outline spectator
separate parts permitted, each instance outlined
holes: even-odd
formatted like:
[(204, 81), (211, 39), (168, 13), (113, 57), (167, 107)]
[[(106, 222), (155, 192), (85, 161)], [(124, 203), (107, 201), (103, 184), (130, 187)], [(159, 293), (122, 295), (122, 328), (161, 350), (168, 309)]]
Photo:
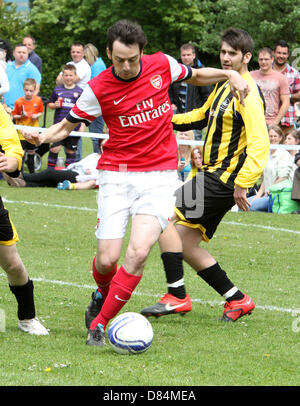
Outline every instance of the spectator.
[[(76, 85), (84, 89), (91, 77), (91, 69), (88, 63), (84, 57), (84, 48), (83, 44), (79, 43), (74, 43), (71, 47), (71, 56), (72, 60), (66, 64), (73, 64), (76, 68), (76, 76), (74, 81)], [(57, 85), (62, 85), (63, 81), (62, 70), (57, 77), (56, 81)]]
[(6, 52), (5, 50), (1, 48), (1, 44), (0, 47), (0, 103), (3, 103), (3, 95), (9, 91), (9, 83), (6, 72)]
[[(187, 144), (179, 144), (178, 147), (178, 170), (179, 178), (181, 181), (185, 181), (188, 175), (192, 168), (191, 165), (191, 156), (192, 146)], [(191, 131), (179, 131), (177, 134), (177, 140), (186, 141), (194, 140), (194, 134), (193, 130), (189, 130)]]
[(192, 170), (198, 171), (202, 166), (203, 160), (203, 147), (197, 147), (194, 147), (191, 152), (191, 164)]
[[(212, 86), (195, 86), (191, 84), (187, 84), (186, 82), (172, 83), (169, 89), (169, 94), (172, 106), (174, 113), (184, 113), (200, 107), (204, 104), (212, 90)], [(195, 49), (191, 44), (187, 43), (181, 46), (180, 51), (180, 57), (179, 61), (188, 66), (195, 68), (199, 68), (204, 67), (197, 57)], [(202, 130), (194, 130), (195, 138), (197, 140), (201, 140), (202, 134)]]
[[(295, 159), (294, 161), (297, 168), (296, 169), (294, 173), (293, 184), (291, 196), (291, 198), (299, 203), (300, 206), (300, 151), (295, 155)], [(300, 214), (300, 209), (295, 211), (294, 210), (293, 214)]]
[(286, 41), (281, 40), (277, 42), (274, 48), (274, 63), (273, 67), (274, 69), (287, 77), (289, 85), (290, 101), (290, 106), (287, 112), (284, 117), (281, 121), (281, 126), (283, 130), (284, 134), (293, 129), (296, 119), (295, 112), (294, 103), (300, 101), (300, 74), (298, 70), (288, 64), (287, 62), (290, 55), (289, 47)]
[[(23, 85), (24, 91), (24, 95), (15, 101), (14, 109), (12, 112), (12, 116), (16, 123), (16, 124), (21, 125), (37, 127), (39, 126), (39, 117), (43, 114), (44, 106), (42, 100), (39, 96), (35, 95), (36, 85), (36, 81), (30, 78), (25, 80)], [(35, 154), (36, 146), (29, 142), (25, 140), (20, 131), (19, 135), (23, 149), (26, 152), (27, 158), (26, 162), (30, 173), (34, 173), (35, 169)]]
[(258, 55), (258, 61), (260, 69), (251, 72), (252, 76), (258, 85), (262, 92), (265, 100), (265, 114), (267, 125), (274, 124), (279, 125), (282, 119), (288, 110), (290, 104), (289, 93), (289, 85), (286, 77), (273, 69), (273, 64), (274, 60), (271, 48), (266, 47), (259, 50)]
[(13, 51), (9, 41), (4, 39), (0, 39), (0, 48), (4, 50), (5, 52), (6, 58), (6, 62), (11, 62), (13, 59)]
[(80, 161), (69, 165), (69, 167), (65, 169), (55, 170), (48, 168), (43, 171), (31, 174), (21, 174), (18, 178), (13, 178), (6, 175), (4, 177), (9, 185), (15, 187), (57, 187), (58, 183), (62, 183), (66, 180), (72, 183), (82, 183), (99, 179), (98, 178), (98, 172), (96, 169), (100, 156), (97, 152), (89, 155)]
[[(106, 65), (101, 57), (99, 57), (99, 51), (93, 44), (89, 43), (85, 45), (84, 50), (85, 58), (91, 67), (91, 79), (99, 74), (106, 69)], [(89, 126), (89, 131), (93, 133), (103, 133), (105, 124), (102, 116), (97, 117)], [(94, 152), (98, 152), (98, 148), (99, 143), (97, 138), (92, 137), (91, 139), (93, 144), (93, 148)]]
[(37, 83), (36, 89), (34, 95), (38, 95), (40, 87), (41, 79), (41, 75), (38, 69), (28, 59), (28, 51), (26, 46), (22, 44), (19, 44), (15, 46), (13, 53), (15, 60), (7, 63), (6, 73), (9, 81), (10, 89), (4, 96), (5, 101), (8, 108), (13, 109), (15, 101), (20, 97), (24, 96), (24, 92), (23, 85), (25, 80), (29, 78), (35, 79)]
[(29, 54), (29, 60), (37, 67), (41, 74), (42, 70), (42, 60), (40, 56), (35, 52), (35, 44), (36, 46), (35, 39), (31, 36), (26, 36), (25, 38), (24, 36), (22, 43), (27, 47)]
[[(291, 131), (287, 133), (284, 142), (284, 144), (289, 145), (299, 145), (300, 143), (300, 130), (291, 130)], [(297, 153), (297, 150), (295, 149), (291, 149), (293, 150), (288, 150), (288, 151), (291, 155), (294, 160)], [(294, 169), (298, 169), (296, 167), (296, 161)], [(299, 153), (299, 150), (298, 151)]]
[[(277, 149), (271, 148), (270, 151), (269, 159), (263, 173), (263, 178), (259, 189), (256, 195), (252, 196), (248, 199), (251, 204), (250, 211), (261, 211), (268, 212), (269, 200), (269, 190), (271, 186), (284, 180), (293, 180), (293, 160), (290, 154), (285, 149)], [(284, 136), (283, 132), (279, 126), (271, 125), (268, 130), (269, 134), (270, 144), (275, 145), (282, 144)]]
[[(84, 57), (84, 45), (78, 42), (74, 42), (71, 47), (71, 55), (72, 61), (68, 62), (68, 64), (74, 64), (76, 68), (76, 73), (75, 84), (84, 89), (91, 77), (91, 68), (88, 63)], [(80, 137), (77, 144), (76, 161), (81, 160), (82, 156), (82, 140)], [(57, 85), (61, 85), (63, 83), (62, 72), (58, 76), (56, 80)]]
[[(76, 67), (72, 64), (68, 64), (63, 67), (62, 72), (63, 84), (55, 87), (50, 98), (49, 108), (55, 110), (54, 117), (54, 124), (60, 122), (69, 112), (73, 107), (83, 91), (83, 89), (76, 84)], [(70, 136), (63, 140), (53, 143), (51, 146), (48, 157), (48, 168), (53, 168), (56, 166), (57, 158), (62, 145), (65, 147), (66, 158), (65, 165), (66, 167), (75, 161), (76, 153), (79, 137), (75, 136)], [(82, 123), (75, 127), (75, 131), (84, 131), (85, 127)]]

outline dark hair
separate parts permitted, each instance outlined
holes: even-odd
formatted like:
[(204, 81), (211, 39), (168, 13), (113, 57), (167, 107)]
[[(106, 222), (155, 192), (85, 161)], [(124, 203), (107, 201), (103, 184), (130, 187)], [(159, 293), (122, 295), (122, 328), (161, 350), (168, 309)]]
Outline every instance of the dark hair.
[(110, 51), (112, 51), (114, 41), (117, 40), (126, 45), (138, 44), (140, 51), (142, 51), (147, 43), (146, 37), (140, 25), (136, 22), (131, 21), (124, 19), (118, 21), (111, 26), (107, 31), (107, 46)]
[(13, 60), (13, 53), (12, 48), (9, 41), (5, 39), (0, 39), (0, 48), (6, 50), (6, 62), (10, 60)]
[(244, 56), (248, 52), (252, 53), (253, 51), (254, 45), (253, 40), (249, 34), (249, 33), (241, 29), (237, 29), (231, 27), (226, 30), (223, 33), (221, 37), (221, 44), (224, 42), (228, 43), (232, 48), (236, 50), (240, 50)]
[(258, 55), (261, 53), (268, 53), (272, 59), (273, 57), (273, 52), (271, 48), (267, 47), (264, 47), (260, 49), (259, 48)]
[(80, 47), (84, 48), (84, 44), (80, 42), (74, 42), (73, 44), (72, 42), (71, 49), (73, 46)]
[(289, 47), (288, 43), (284, 40), (280, 40), (275, 44), (274, 48), (274, 52), (276, 50), (277, 46), (279, 46), (283, 48), (288, 48), (288, 53), (289, 51)]

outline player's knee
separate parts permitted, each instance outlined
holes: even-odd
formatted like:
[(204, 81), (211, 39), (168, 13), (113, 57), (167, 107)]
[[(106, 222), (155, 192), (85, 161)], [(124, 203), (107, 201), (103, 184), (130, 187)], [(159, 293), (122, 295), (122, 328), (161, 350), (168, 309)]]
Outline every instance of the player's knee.
[(98, 254), (95, 261), (96, 269), (101, 273), (107, 273), (114, 269), (117, 263), (119, 258), (117, 258), (114, 256), (105, 253), (103, 254)]
[(145, 247), (130, 247), (129, 245), (126, 255), (127, 259), (134, 265), (134, 268), (140, 268), (144, 265), (147, 258), (149, 254), (149, 249)]
[(25, 268), (21, 260), (20, 259), (16, 257), (12, 257), (3, 264), (2, 265), (3, 268), (5, 272), (9, 275), (17, 277), (17, 276), (21, 276), (24, 271), (25, 273)]

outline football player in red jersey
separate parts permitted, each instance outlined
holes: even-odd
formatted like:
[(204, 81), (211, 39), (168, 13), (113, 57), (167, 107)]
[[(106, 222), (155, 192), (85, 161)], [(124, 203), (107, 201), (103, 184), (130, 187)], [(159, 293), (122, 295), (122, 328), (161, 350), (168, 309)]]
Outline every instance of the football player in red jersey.
[[(139, 24), (126, 20), (119, 20), (109, 28), (107, 34), (107, 54), (113, 64), (89, 82), (76, 104), (65, 119), (40, 134), (25, 132), (24, 136), (38, 145), (42, 143), (53, 142), (66, 138), (79, 122), (89, 124), (101, 114), (109, 129), (109, 138), (105, 144), (97, 167), (99, 171), (98, 224), (96, 235), (98, 242), (97, 253), (93, 261), (93, 276), (98, 286), (86, 311), (86, 325), (88, 329), (87, 345), (103, 346), (105, 342), (105, 329), (110, 320), (116, 315), (130, 298), (133, 291), (141, 279), (145, 263), (152, 246), (157, 242), (173, 211), (175, 200), (173, 195), (177, 177), (177, 144), (171, 123), (172, 113), (168, 92), (170, 84), (175, 81), (185, 80), (195, 85), (206, 85), (229, 79), (232, 92), (243, 101), (249, 90), (247, 83), (234, 70), (222, 70), (211, 68), (193, 69), (179, 63), (173, 58), (160, 52), (153, 55), (142, 55), (147, 41), (144, 33)], [(131, 233), (123, 264), (117, 268), (127, 224), (132, 216)], [(182, 267), (182, 251), (181, 240), (173, 227), (173, 238), (178, 256), (178, 267)]]

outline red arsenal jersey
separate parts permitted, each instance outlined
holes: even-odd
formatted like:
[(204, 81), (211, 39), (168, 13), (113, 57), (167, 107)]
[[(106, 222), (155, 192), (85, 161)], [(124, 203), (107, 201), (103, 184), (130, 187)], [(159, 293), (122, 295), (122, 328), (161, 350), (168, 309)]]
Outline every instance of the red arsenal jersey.
[(137, 77), (127, 81), (118, 78), (114, 73), (113, 66), (107, 69), (91, 80), (88, 84), (67, 118), (71, 121), (84, 121), (88, 124), (101, 114), (109, 130), (109, 138), (104, 145), (102, 154), (97, 167), (99, 169), (118, 171), (137, 171), (176, 170), (178, 165), (178, 148), (171, 121), (173, 115), (168, 93), (169, 86), (174, 81), (187, 80), (191, 75), (191, 69), (184, 65), (180, 64), (173, 58), (160, 52), (153, 55), (146, 55), (141, 58), (141, 68)]

